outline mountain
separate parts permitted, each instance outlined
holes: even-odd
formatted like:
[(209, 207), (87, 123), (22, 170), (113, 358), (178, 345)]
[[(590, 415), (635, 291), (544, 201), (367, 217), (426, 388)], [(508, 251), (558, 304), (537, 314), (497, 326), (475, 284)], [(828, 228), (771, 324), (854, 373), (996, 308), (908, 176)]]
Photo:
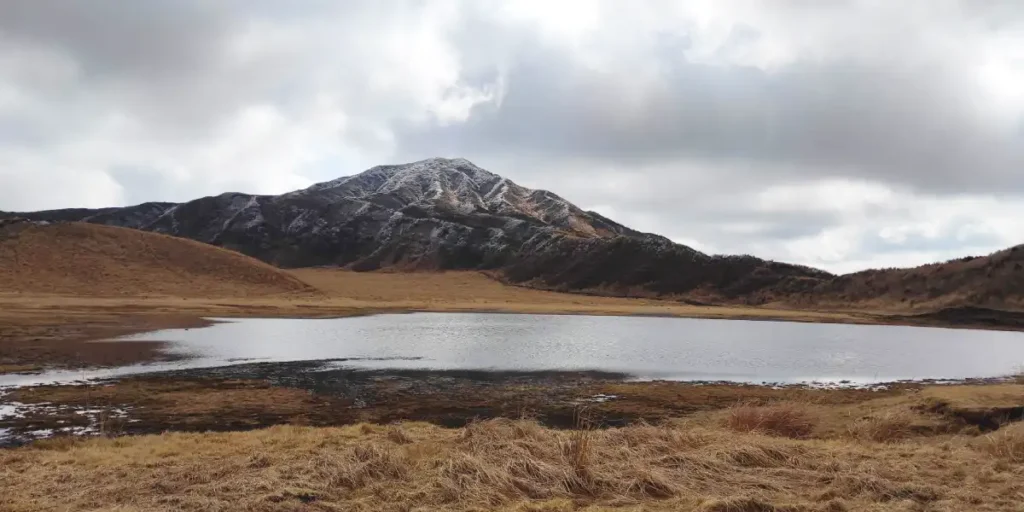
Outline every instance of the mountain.
[(582, 210), (554, 193), (526, 188), (462, 159), (435, 158), (402, 165), (377, 166), (361, 173), (275, 196), (228, 193), (181, 203), (147, 203), (121, 208), (71, 209), (11, 214), (42, 221), (79, 221), (132, 228), (183, 237), (234, 250), (281, 267), (337, 265), (364, 271), (387, 267), (407, 269), (493, 269), (509, 281), (545, 288), (631, 295), (677, 295), (699, 300), (739, 300), (756, 303), (774, 300), (781, 291), (805, 291), (833, 277), (828, 273), (810, 268), (767, 261), (748, 256), (734, 257), (710, 256), (657, 235), (637, 232), (591, 211)]
[(236, 251), (279, 267), (341, 266), (362, 271), (384, 268), (417, 269), (481, 269), (514, 284), (554, 290), (629, 296), (667, 296), (697, 302), (773, 303), (797, 307), (851, 307), (912, 312), (971, 307), (1024, 310), (1024, 248), (1016, 247), (982, 257), (968, 258), (907, 269), (872, 270), (840, 276), (806, 267), (763, 260), (752, 256), (711, 256), (657, 235), (638, 232), (590, 211), (585, 211), (551, 192), (526, 188), (462, 159), (435, 158), (402, 165), (386, 165), (277, 196), (226, 193), (182, 203), (154, 202), (126, 207), (56, 210), (26, 213), (0, 213), (0, 218), (16, 216), (36, 221), (77, 221), (149, 231), (186, 238)]
[(0, 290), (10, 293), (46, 293), (91, 296), (144, 295), (168, 295), (178, 297), (229, 297), (312, 292), (309, 286), (286, 272), (247, 256), (190, 240), (117, 227), (93, 225), (75, 222), (50, 224), (16, 220), (0, 220)]

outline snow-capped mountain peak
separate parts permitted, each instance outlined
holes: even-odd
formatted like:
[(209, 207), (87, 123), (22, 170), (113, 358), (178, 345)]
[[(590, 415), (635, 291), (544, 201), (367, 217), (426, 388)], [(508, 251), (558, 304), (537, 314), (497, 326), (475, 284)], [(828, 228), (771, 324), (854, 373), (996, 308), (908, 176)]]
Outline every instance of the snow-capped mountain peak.
[(385, 198), (396, 202), (403, 207), (414, 206), (430, 211), (445, 211), (467, 214), (513, 215), (520, 218), (531, 218), (544, 224), (567, 230), (579, 236), (601, 236), (604, 231), (591, 225), (590, 215), (557, 195), (547, 191), (527, 188), (486, 170), (463, 158), (432, 158), (406, 164), (376, 166), (359, 174), (316, 184), (295, 194), (326, 196), (339, 200), (379, 202)]

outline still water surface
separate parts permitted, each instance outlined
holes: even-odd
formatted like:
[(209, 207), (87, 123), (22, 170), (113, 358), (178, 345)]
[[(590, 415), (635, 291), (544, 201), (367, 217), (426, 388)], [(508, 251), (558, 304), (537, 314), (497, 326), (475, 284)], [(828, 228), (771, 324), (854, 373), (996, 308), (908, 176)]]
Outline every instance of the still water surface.
[(948, 379), (1003, 376), (1020, 371), (1024, 364), (1024, 333), (935, 328), (642, 317), (445, 313), (385, 314), (336, 319), (230, 319), (206, 328), (157, 331), (122, 339), (170, 341), (169, 351), (193, 357), (173, 364), (142, 365), (86, 372), (55, 372), (31, 376), (0, 376), (0, 386), (105, 377), (168, 369), (210, 367), (258, 361), (338, 360), (326, 365), (362, 368), (537, 370), (599, 370), (625, 373), (641, 379), (698, 380), (787, 383), (848, 381), (855, 384), (911, 379)]

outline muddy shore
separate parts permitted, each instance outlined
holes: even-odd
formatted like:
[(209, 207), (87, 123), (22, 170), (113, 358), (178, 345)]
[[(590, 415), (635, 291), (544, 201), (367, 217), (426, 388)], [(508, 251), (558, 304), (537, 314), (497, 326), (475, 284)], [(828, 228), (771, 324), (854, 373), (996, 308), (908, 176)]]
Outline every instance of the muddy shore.
[(72, 434), (115, 435), (146, 434), (170, 431), (220, 431), (247, 430), (282, 424), (324, 426), (405, 421), (423, 421), (446, 427), (460, 427), (474, 421), (496, 418), (531, 418), (548, 427), (570, 428), (582, 425), (598, 428), (660, 422), (676, 418), (698, 417), (742, 404), (765, 405), (780, 402), (795, 402), (847, 410), (849, 415), (868, 414), (855, 407), (890, 407), (893, 401), (914, 401), (916, 407), (947, 417), (940, 425), (921, 428), (945, 429), (971, 427), (987, 431), (1024, 416), (1024, 402), (969, 412), (943, 401), (920, 401), (922, 389), (954, 388), (979, 389), (1009, 385), (994, 380), (973, 382), (970, 386), (930, 386), (926, 383), (900, 383), (866, 389), (821, 389), (804, 386), (772, 386), (719, 383), (634, 382), (619, 374), (595, 372), (509, 372), (398, 370), (364, 370), (324, 366), (345, 361), (256, 363), (145, 374), (102, 383), (42, 386), (11, 390), (0, 399), (9, 414), (0, 420), (1, 444), (14, 445), (42, 437)]

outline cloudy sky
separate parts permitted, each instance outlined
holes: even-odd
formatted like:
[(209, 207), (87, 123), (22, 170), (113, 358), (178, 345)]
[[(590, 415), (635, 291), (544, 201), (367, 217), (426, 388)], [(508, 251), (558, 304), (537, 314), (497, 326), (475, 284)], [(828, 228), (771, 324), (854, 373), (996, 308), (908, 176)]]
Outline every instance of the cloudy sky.
[(279, 193), (379, 165), (458, 155), (527, 186), (548, 189), (637, 229), (656, 232), (711, 253), (747, 253), (844, 272), (870, 267), (912, 265), (1024, 243), (1024, 5), (1016, 0), (819, 1), (417, 0), (328, 1), (178, 0), (119, 1), (2, 0), (0, 4), (0, 211), (124, 205), (153, 200), (180, 201), (227, 191)]

